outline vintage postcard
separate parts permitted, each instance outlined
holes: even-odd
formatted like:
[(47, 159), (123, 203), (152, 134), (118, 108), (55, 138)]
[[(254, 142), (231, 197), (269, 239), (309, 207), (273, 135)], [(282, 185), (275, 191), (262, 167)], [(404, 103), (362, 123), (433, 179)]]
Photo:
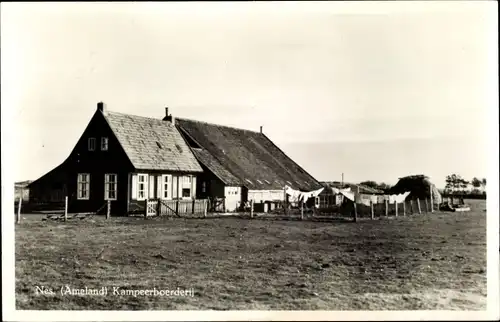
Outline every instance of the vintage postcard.
[(3, 319), (19, 321), (262, 320), (479, 320), (499, 318), (498, 87), (498, 3), (493, 1), (344, 1), (302, 2), (179, 2), (1, 3), (2, 223)]

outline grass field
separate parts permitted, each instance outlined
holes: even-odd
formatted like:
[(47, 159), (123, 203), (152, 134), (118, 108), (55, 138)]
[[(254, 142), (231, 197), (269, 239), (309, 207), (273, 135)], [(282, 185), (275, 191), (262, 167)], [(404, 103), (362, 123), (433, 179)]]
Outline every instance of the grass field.
[[(357, 223), (341, 222), (329, 223), (228, 218), (200, 219), (149, 220), (129, 218), (61, 223), (27, 219), (16, 228), (16, 305), (18, 309), (84, 309), (103, 310), (186, 309), (329, 310), (415, 310), (421, 309), (480, 310), (486, 308), (486, 202), (469, 200), (473, 211), (466, 213), (440, 213), (415, 215), (393, 219), (363, 220)], [(194, 297), (112, 295), (113, 286), (125, 289), (181, 289), (194, 289)], [(66, 285), (75, 288), (108, 288), (107, 296), (60, 295), (60, 287)], [(55, 295), (36, 295), (36, 286), (54, 289)]]

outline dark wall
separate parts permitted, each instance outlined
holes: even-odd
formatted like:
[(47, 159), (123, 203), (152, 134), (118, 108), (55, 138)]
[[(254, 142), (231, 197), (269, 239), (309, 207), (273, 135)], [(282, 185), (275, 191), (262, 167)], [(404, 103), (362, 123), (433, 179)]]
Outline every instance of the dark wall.
[[(224, 193), (224, 187), (225, 187), (224, 183), (209, 170), (202, 164), (203, 173), (197, 175), (196, 199), (205, 199), (209, 197), (217, 197), (221, 198), (225, 196)], [(206, 185), (206, 190), (204, 193), (202, 187), (204, 181)]]
[(67, 194), (67, 176), (65, 166), (64, 164), (61, 164), (40, 178), (29, 185), (30, 194), (29, 199), (30, 203), (59, 203), (64, 202), (64, 198)]

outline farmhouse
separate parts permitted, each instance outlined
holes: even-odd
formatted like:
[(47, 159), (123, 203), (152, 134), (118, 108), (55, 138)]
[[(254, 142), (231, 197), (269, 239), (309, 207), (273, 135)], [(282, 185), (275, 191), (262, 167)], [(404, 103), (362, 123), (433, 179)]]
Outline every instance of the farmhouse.
[(284, 187), (288, 186), (305, 191), (313, 190), (321, 187), (320, 183), (299, 166), (262, 133), (185, 119), (176, 119), (166, 112), (162, 120), (107, 111), (105, 104), (101, 102), (86, 128), (67, 159), (51, 171), (29, 185), (31, 200), (39, 202), (61, 201), (68, 195), (68, 212), (93, 212), (104, 206), (110, 200), (112, 212), (122, 214), (143, 210), (146, 199), (180, 200), (185, 199), (223, 198), (225, 211), (236, 210), (244, 201), (253, 200), (257, 202), (285, 199)]
[(68, 208), (70, 212), (90, 212), (98, 210), (110, 199), (113, 213), (127, 213), (143, 207), (143, 200), (148, 198), (183, 199), (190, 199), (196, 195), (196, 179), (198, 174), (202, 173), (202, 169), (177, 129), (171, 122), (150, 118), (124, 114), (107, 111), (104, 103), (98, 103), (97, 109), (84, 132), (68, 158), (58, 167), (30, 185), (33, 199), (46, 202), (47, 196), (52, 197), (52, 202), (62, 196), (58, 192), (69, 197)]
[(285, 199), (284, 187), (288, 186), (297, 190), (309, 191), (321, 188), (321, 184), (289, 157), (268, 138), (262, 131), (262, 126), (259, 132), (208, 123), (199, 121), (178, 118), (173, 120), (204, 170), (198, 182), (198, 198), (213, 197), (224, 197), (226, 210), (236, 210), (243, 203), (250, 200), (260, 204), (267, 201), (281, 201)]
[(360, 194), (381, 195), (385, 194), (382, 190), (376, 189), (365, 185), (350, 183), (343, 183), (335, 181), (322, 181), (321, 183), (325, 188), (318, 197), (317, 203), (322, 207), (337, 206), (341, 204), (344, 200), (342, 194), (336, 193), (336, 191), (341, 190), (348, 190), (354, 193), (359, 191)]

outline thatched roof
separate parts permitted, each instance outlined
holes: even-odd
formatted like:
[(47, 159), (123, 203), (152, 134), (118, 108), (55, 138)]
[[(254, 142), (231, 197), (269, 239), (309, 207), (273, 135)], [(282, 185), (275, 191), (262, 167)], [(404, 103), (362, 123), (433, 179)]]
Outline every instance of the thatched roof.
[(298, 190), (309, 191), (321, 188), (321, 184), (313, 177), (288, 156), (263, 133), (216, 124), (188, 119), (176, 118), (175, 123), (185, 137), (187, 141), (191, 143), (191, 147), (198, 161), (206, 167), (227, 184), (243, 186), (249, 189), (262, 190), (281, 190), (286, 185)]
[(400, 178), (397, 184), (391, 188), (389, 192), (395, 194), (403, 193), (410, 190), (409, 198), (414, 199), (421, 199), (430, 198), (430, 194), (432, 189), (432, 194), (435, 203), (441, 203), (442, 199), (441, 195), (435, 185), (430, 181), (429, 177), (422, 175), (413, 175)]

